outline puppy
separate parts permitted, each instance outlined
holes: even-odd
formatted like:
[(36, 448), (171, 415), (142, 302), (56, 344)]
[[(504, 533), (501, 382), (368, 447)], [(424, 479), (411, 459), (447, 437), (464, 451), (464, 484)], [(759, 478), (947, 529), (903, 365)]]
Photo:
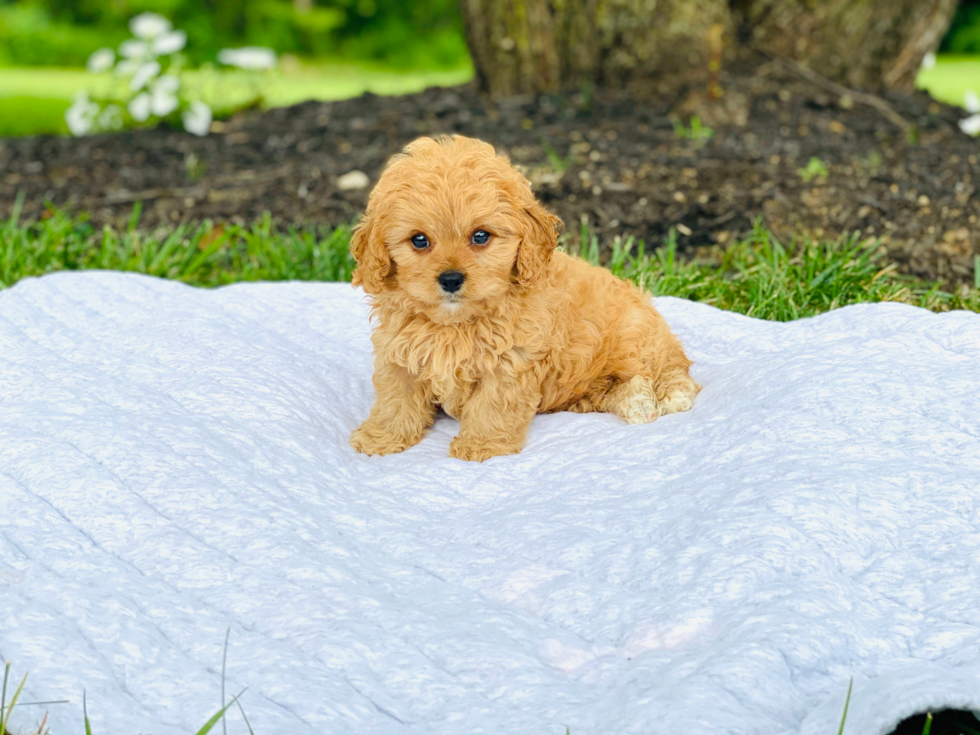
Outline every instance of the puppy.
[(355, 229), (350, 250), (358, 263), (352, 281), (370, 295), (372, 304), (375, 402), (367, 420), (352, 433), (350, 444), (359, 452), (378, 456), (399, 452), (420, 442), (439, 408), (460, 421), (460, 432), (450, 445), (450, 456), (475, 461), (520, 452), (535, 413), (562, 411), (614, 413), (633, 425), (650, 422), (663, 415), (690, 409), (700, 388), (689, 375), (690, 361), (647, 295), (607, 271), (556, 251), (560, 220), (537, 203), (528, 181), (487, 143), (459, 136), (437, 140), (422, 137), (393, 158), (371, 194), (364, 217)]

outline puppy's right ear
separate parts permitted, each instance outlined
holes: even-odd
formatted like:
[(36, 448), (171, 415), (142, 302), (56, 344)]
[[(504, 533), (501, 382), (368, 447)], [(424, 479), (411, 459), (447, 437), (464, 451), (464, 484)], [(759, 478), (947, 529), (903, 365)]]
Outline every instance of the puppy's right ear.
[(352, 284), (356, 286), (360, 285), (369, 294), (378, 294), (390, 288), (387, 278), (391, 275), (393, 263), (383, 239), (381, 228), (377, 223), (374, 214), (369, 210), (355, 228), (351, 241), (350, 250), (358, 265), (352, 276)]

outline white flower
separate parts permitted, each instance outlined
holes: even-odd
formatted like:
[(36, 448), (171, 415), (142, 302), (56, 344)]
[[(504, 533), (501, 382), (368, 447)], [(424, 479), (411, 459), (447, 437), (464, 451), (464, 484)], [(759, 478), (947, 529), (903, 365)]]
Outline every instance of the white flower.
[(123, 122), (121, 109), (118, 105), (110, 104), (98, 115), (98, 125), (100, 129), (107, 130), (117, 130), (122, 128)]
[(140, 40), (130, 39), (120, 44), (119, 49), (120, 56), (130, 59), (138, 59), (147, 55), (151, 47), (145, 42)]
[(962, 131), (967, 134), (973, 136), (980, 134), (980, 114), (974, 114), (967, 118), (960, 120), (958, 124)]
[(964, 95), (964, 109), (968, 112), (975, 114), (980, 112), (980, 98), (974, 90), (967, 90)]
[(151, 93), (151, 102), (150, 107), (153, 114), (158, 117), (165, 117), (175, 110), (179, 104), (178, 98), (172, 93), (164, 89), (155, 86)]
[(182, 50), (186, 46), (187, 37), (184, 31), (177, 30), (165, 33), (155, 38), (152, 43), (152, 49), (155, 54), (162, 55), (168, 55)]
[(68, 108), (65, 114), (65, 120), (71, 134), (77, 137), (87, 134), (92, 126), (92, 118), (86, 114), (79, 108), (73, 106)]
[(273, 68), (277, 62), (276, 54), (272, 49), (261, 47), (245, 47), (237, 49), (224, 49), (219, 52), (218, 59), (223, 64), (249, 70), (263, 70)]
[(100, 109), (98, 104), (91, 101), (86, 92), (80, 92), (75, 98), (72, 105), (68, 109), (65, 114), (66, 123), (71, 133), (76, 136), (80, 136), (89, 132), (93, 127)]
[(203, 136), (209, 132), (212, 120), (212, 112), (210, 107), (206, 103), (199, 101), (192, 101), (188, 109), (183, 114), (183, 123), (186, 130), (194, 135)]
[(928, 70), (934, 68), (936, 64), (936, 54), (932, 52), (927, 52), (924, 56), (921, 63), (921, 69)]
[(144, 122), (149, 118), (151, 110), (151, 98), (149, 94), (144, 91), (137, 95), (129, 102), (128, 109), (133, 119), (139, 122)]
[(132, 91), (137, 91), (141, 89), (145, 86), (161, 72), (161, 66), (157, 61), (151, 61), (143, 64), (137, 69), (130, 82), (130, 87)]
[(166, 92), (172, 94), (176, 94), (180, 87), (180, 81), (178, 77), (172, 74), (166, 74), (161, 76), (152, 83), (153, 89), (155, 91)]
[(130, 76), (136, 72), (140, 65), (139, 61), (135, 59), (125, 59), (118, 62), (115, 68), (115, 74), (119, 76)]
[(150, 12), (145, 12), (130, 19), (129, 28), (135, 37), (145, 39), (153, 39), (172, 30), (172, 24), (165, 18), (158, 14)]
[(94, 73), (99, 73), (107, 71), (112, 68), (115, 62), (115, 52), (110, 48), (101, 48), (91, 54), (87, 62), (87, 71)]

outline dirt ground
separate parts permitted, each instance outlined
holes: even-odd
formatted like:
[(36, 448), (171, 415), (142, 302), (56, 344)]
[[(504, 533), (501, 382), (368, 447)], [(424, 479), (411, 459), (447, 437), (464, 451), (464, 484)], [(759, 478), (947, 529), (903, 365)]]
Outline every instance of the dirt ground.
[[(203, 219), (251, 221), (267, 211), (284, 222), (350, 223), (363, 209), (369, 189), (347, 174), (357, 171), (374, 183), (388, 158), (417, 136), (454, 132), (489, 140), (526, 171), (542, 201), (562, 217), (574, 237), (584, 222), (607, 243), (613, 235), (634, 235), (652, 245), (660, 243), (670, 227), (678, 228), (680, 248), (728, 242), (749, 231), (756, 217), (787, 241), (802, 233), (825, 237), (854, 232), (880, 237), (903, 271), (952, 284), (973, 283), (974, 253), (980, 253), (979, 143), (957, 129), (964, 111), (938, 103), (925, 94), (887, 94), (887, 102), (914, 128), (911, 136), (877, 110), (849, 96), (836, 94), (776, 63), (757, 60), (728, 70), (720, 79), (724, 95), (714, 102), (700, 85), (673, 99), (649, 100), (581, 93), (487, 101), (467, 86), (393, 98), (366, 95), (356, 99), (242, 114), (215, 126), (213, 134), (201, 139), (164, 127), (77, 139), (43, 137), (0, 139), (0, 216), (8, 216), (18, 192), (26, 194), (24, 214), (33, 218), (48, 203), (90, 213), (95, 222), (123, 222), (137, 201), (143, 202), (143, 227)], [(691, 135), (692, 113), (713, 131), (710, 137)]]

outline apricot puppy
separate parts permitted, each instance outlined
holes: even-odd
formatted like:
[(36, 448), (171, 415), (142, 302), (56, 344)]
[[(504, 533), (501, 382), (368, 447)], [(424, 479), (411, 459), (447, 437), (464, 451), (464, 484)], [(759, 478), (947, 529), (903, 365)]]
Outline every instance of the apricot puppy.
[(422, 137), (393, 158), (372, 193), (364, 216), (354, 233), (351, 250), (358, 264), (352, 279), (372, 297), (375, 402), (369, 417), (350, 437), (356, 451), (377, 456), (400, 452), (422, 440), (439, 407), (460, 421), (460, 433), (451, 443), (450, 456), (479, 461), (520, 451), (535, 413), (562, 411), (613, 413), (634, 424), (650, 422), (663, 415), (690, 409), (700, 388), (689, 375), (690, 362), (662, 317), (640, 290), (599, 268), (556, 251), (560, 220), (537, 203), (528, 181), (487, 143), (458, 136), (436, 140)]

